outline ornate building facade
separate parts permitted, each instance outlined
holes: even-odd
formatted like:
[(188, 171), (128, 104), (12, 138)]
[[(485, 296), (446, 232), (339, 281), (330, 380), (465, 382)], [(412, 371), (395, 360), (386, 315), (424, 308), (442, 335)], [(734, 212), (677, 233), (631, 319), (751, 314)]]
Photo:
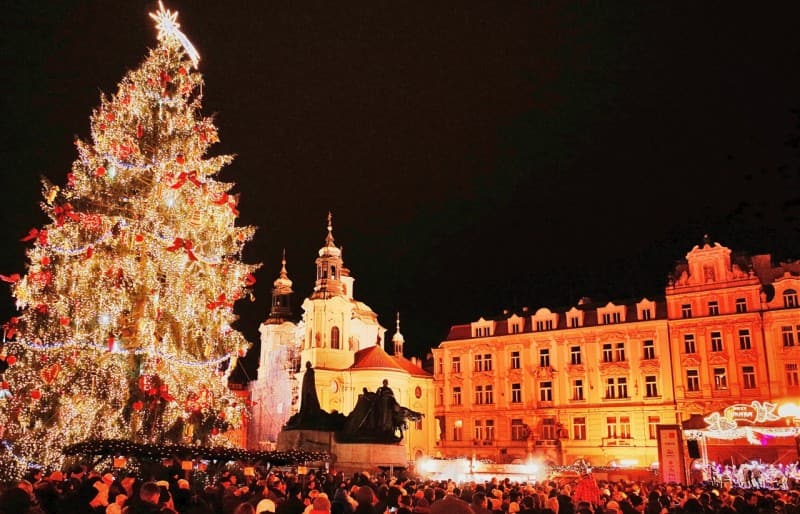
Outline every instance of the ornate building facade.
[[(344, 264), (341, 249), (334, 244), (332, 219), (329, 213), (326, 239), (316, 258), (316, 277), (314, 289), (301, 305), (302, 314), (296, 317), (293, 308), (293, 292), (284, 257), (280, 274), (273, 285), (272, 302), (269, 318), (261, 325), (261, 350), (257, 378), (249, 387), (254, 405), (248, 440), (252, 448), (269, 448), (277, 439), (277, 434), (290, 416), (299, 409), (298, 385), (302, 382), (306, 362), (310, 362), (314, 370), (316, 388), (321, 407), (328, 412), (350, 413), (364, 389), (374, 392), (386, 378), (398, 403), (411, 409), (429, 415), (433, 412), (433, 382), (431, 374), (423, 370), (418, 359), (406, 359), (403, 354), (404, 341), (398, 315), (390, 355), (383, 348), (386, 329), (379, 324), (377, 314), (367, 305), (354, 297), (354, 278)], [(409, 460), (428, 453), (434, 442), (433, 424), (427, 418), (405, 431), (402, 443), (406, 448)]]
[[(769, 255), (734, 255), (730, 249), (707, 240), (687, 253), (686, 260), (677, 265), (662, 298), (597, 304), (586, 298), (566, 309), (539, 308), (452, 326), (446, 340), (432, 350), (434, 361), (434, 415), (437, 438), (431, 454), (442, 458), (461, 457), (507, 462), (537, 457), (561, 466), (583, 461), (596, 465), (652, 465), (658, 461), (657, 433), (660, 425), (678, 425), (691, 430), (691, 437), (702, 439), (703, 459), (738, 462), (755, 457), (777, 461), (797, 458), (794, 435), (800, 422), (800, 410), (793, 404), (800, 401), (800, 262), (773, 264)], [(701, 419), (698, 427), (683, 426), (688, 419)]]

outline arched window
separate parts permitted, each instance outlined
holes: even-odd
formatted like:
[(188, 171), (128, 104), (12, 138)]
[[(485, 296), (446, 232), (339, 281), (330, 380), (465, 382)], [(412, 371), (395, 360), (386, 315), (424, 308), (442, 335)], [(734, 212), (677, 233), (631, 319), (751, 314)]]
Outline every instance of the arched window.
[(788, 308), (797, 307), (798, 305), (798, 299), (797, 292), (792, 289), (788, 289), (783, 292), (783, 297), (784, 307)]
[(331, 348), (334, 349), (339, 349), (340, 347), (340, 335), (339, 328), (335, 326), (331, 328)]

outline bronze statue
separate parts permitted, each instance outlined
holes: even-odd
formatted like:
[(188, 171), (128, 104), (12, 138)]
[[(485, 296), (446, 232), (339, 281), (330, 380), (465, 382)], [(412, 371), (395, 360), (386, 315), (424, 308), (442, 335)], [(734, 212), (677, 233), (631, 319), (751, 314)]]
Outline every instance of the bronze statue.
[(375, 393), (371, 393), (365, 388), (358, 398), (356, 405), (353, 410), (347, 417), (342, 429), (337, 434), (337, 440), (341, 442), (397, 443), (403, 439), (403, 430), (407, 428), (407, 420), (418, 421), (423, 418), (423, 414), (401, 406), (396, 400), (391, 389), (388, 385), (388, 380), (384, 379), (383, 384)]
[(301, 387), (301, 399), (300, 408), (298, 412), (290, 417), (284, 427), (284, 430), (299, 430), (303, 429), (312, 430), (323, 430), (334, 431), (340, 429), (346, 419), (341, 413), (329, 413), (323, 410), (320, 405), (316, 390), (314, 368), (309, 360), (306, 364), (306, 370), (303, 376)]

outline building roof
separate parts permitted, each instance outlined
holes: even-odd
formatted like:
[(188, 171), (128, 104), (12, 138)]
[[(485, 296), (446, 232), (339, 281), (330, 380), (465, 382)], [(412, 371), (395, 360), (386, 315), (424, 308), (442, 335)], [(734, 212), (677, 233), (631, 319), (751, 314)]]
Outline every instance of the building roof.
[(402, 356), (391, 356), (379, 345), (374, 345), (356, 352), (351, 370), (360, 369), (385, 369), (405, 372), (415, 376), (429, 376), (430, 374), (414, 363)]

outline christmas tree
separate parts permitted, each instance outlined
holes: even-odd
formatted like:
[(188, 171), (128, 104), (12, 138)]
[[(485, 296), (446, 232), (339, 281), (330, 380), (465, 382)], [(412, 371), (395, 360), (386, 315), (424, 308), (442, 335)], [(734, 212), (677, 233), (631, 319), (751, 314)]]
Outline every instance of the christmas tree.
[(220, 169), (231, 162), (232, 156), (205, 156), (210, 146), (219, 140), (213, 120), (200, 114), (203, 78), (197, 70), (199, 55), (179, 27), (176, 14), (160, 5), (155, 14), (159, 41), (138, 69), (126, 73), (113, 96), (102, 95), (90, 118), (91, 142), (76, 141), (78, 155), (62, 187), (44, 180), (42, 208), (52, 221), (22, 237), (27, 247), (27, 273), (0, 275), (11, 287), (19, 313), (5, 324), (0, 357), (0, 442), (0, 480), (14, 477), (33, 464), (51, 469), (63, 465), (62, 447), (92, 438), (121, 439), (139, 443), (229, 445), (225, 432), (240, 425), (247, 409), (227, 388), (227, 377), (251, 345), (231, 325), (236, 319), (232, 304), (249, 295), (257, 266), (241, 262), (242, 247), (253, 237), (254, 227), (236, 227), (237, 196), (230, 192), (234, 184), (214, 180)]

